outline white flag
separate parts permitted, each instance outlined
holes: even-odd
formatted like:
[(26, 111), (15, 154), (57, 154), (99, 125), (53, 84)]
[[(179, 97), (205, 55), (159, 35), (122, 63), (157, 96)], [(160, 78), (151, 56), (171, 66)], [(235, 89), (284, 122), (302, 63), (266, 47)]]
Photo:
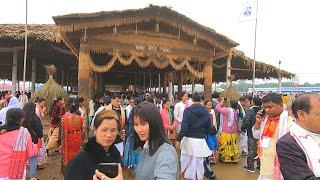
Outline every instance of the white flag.
[(257, 4), (256, 0), (248, 0), (244, 5), (242, 11), (241, 9), (241, 14), (239, 18), (239, 21), (248, 21), (255, 20), (257, 11)]

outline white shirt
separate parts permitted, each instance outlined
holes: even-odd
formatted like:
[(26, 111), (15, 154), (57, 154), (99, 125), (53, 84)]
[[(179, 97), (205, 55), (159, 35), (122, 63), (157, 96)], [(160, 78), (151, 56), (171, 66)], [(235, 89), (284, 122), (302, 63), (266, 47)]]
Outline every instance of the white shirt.
[(91, 116), (91, 117), (95, 115), (94, 112), (94, 104), (93, 100), (90, 100), (89, 105), (89, 116)]
[(183, 113), (186, 107), (186, 104), (181, 101), (179, 102), (175, 105), (174, 112), (174, 116), (176, 120), (180, 123), (182, 123), (183, 115)]
[(132, 112), (133, 107), (131, 105), (127, 105), (129, 106), (126, 106), (125, 110), (126, 112), (126, 116), (128, 120), (131, 110)]
[(162, 102), (159, 104), (155, 103), (156, 106), (159, 110), (160, 112), (162, 109)]

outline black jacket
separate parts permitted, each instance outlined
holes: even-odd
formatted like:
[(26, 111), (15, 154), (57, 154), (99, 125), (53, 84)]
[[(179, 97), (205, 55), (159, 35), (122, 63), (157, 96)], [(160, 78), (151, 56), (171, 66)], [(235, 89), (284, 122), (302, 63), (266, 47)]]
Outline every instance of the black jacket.
[(181, 141), (184, 136), (194, 138), (205, 138), (205, 135), (210, 133), (211, 125), (211, 119), (210, 115), (208, 111), (205, 107), (200, 104), (194, 104), (184, 110), (182, 123), (180, 132), (177, 139), (179, 141)]
[(289, 133), (280, 138), (280, 139), (277, 143), (276, 148), (279, 161), (280, 165), (280, 169), (283, 176), (285, 180), (318, 180), (308, 166), (307, 161), (307, 159), (304, 152), (297, 143), (292, 136)]
[(251, 108), (246, 111), (246, 115), (245, 115), (243, 120), (243, 124), (241, 128), (241, 130), (245, 130), (247, 131), (247, 135), (249, 138), (253, 138), (252, 129), (253, 125), (254, 127), (255, 121), (255, 117), (257, 113), (261, 108), (262, 107), (256, 106), (252, 106)]
[(81, 150), (79, 154), (73, 158), (67, 166), (65, 170), (64, 177), (65, 180), (92, 180), (92, 178), (99, 163), (120, 163), (120, 154), (114, 144), (109, 148), (108, 152), (106, 152), (104, 148), (99, 144), (96, 141), (96, 137), (92, 137), (85, 146), (83, 150)]
[(43, 126), (42, 126), (40, 118), (35, 114), (34, 115), (32, 118), (30, 118), (28, 127), (24, 127), (27, 128), (31, 136), (32, 140), (33, 143), (36, 144), (38, 143), (38, 139), (43, 137)]

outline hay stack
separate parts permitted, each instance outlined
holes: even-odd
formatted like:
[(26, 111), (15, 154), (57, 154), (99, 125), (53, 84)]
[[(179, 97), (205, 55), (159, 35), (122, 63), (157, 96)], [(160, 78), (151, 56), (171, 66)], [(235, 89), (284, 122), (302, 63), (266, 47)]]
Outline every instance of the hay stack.
[(239, 101), (238, 100), (240, 99), (241, 95), (239, 91), (234, 87), (232, 83), (230, 83), (229, 87), (223, 92), (221, 94), (222, 97), (226, 97), (230, 99), (231, 100)]
[(46, 105), (48, 110), (50, 110), (51, 107), (54, 100), (61, 96), (67, 98), (68, 96), (68, 94), (64, 91), (63, 87), (58, 84), (53, 78), (53, 74), (55, 73), (56, 69), (57, 68), (53, 65), (46, 65), (44, 66), (49, 77), (48, 81), (46, 82), (42, 88), (34, 92), (32, 96), (32, 99), (34, 99), (37, 97), (41, 97), (45, 99), (46, 101)]

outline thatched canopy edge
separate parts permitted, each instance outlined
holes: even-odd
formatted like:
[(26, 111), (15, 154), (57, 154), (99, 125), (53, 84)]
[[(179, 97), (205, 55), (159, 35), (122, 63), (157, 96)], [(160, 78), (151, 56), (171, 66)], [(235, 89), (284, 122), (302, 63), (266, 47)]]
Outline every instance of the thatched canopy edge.
[(109, 26), (119, 25), (126, 24), (134, 24), (145, 21), (150, 21), (151, 19), (155, 19), (161, 21), (169, 21), (171, 25), (175, 26), (179, 28), (183, 28), (185, 31), (189, 31), (190, 34), (202, 34), (211, 38), (219, 40), (225, 44), (230, 47), (234, 47), (240, 44), (221, 34), (210, 28), (202, 25), (183, 15), (167, 7), (163, 6), (156, 6), (150, 5), (149, 7), (140, 9), (133, 9), (118, 11), (105, 11), (94, 13), (80, 13), (58, 16), (54, 16), (53, 18), (59, 29), (66, 32), (69, 32), (77, 30), (82, 30), (92, 28), (99, 28)]
[[(57, 29), (56, 25), (52, 24), (30, 24), (27, 26), (28, 34), (28, 38), (46, 42), (47, 41), (51, 42), (55, 42), (56, 38)], [(24, 40), (25, 32), (25, 25), (23, 24), (0, 24), (0, 39), (19, 40)]]
[[(262, 70), (267, 73), (273, 72), (274, 74), (278, 74), (280, 71), (280, 75), (285, 78), (287, 78), (289, 79), (294, 77), (295, 75), (296, 74), (283, 70), (278, 70), (280, 69), (276, 67), (269, 64), (265, 63), (261, 61), (256, 60), (256, 68), (262, 69)], [(252, 65), (254, 61), (253, 59), (245, 55), (242, 51), (235, 49), (233, 49), (233, 56), (238, 57), (240, 57), (245, 63), (248, 67), (252, 67)]]

